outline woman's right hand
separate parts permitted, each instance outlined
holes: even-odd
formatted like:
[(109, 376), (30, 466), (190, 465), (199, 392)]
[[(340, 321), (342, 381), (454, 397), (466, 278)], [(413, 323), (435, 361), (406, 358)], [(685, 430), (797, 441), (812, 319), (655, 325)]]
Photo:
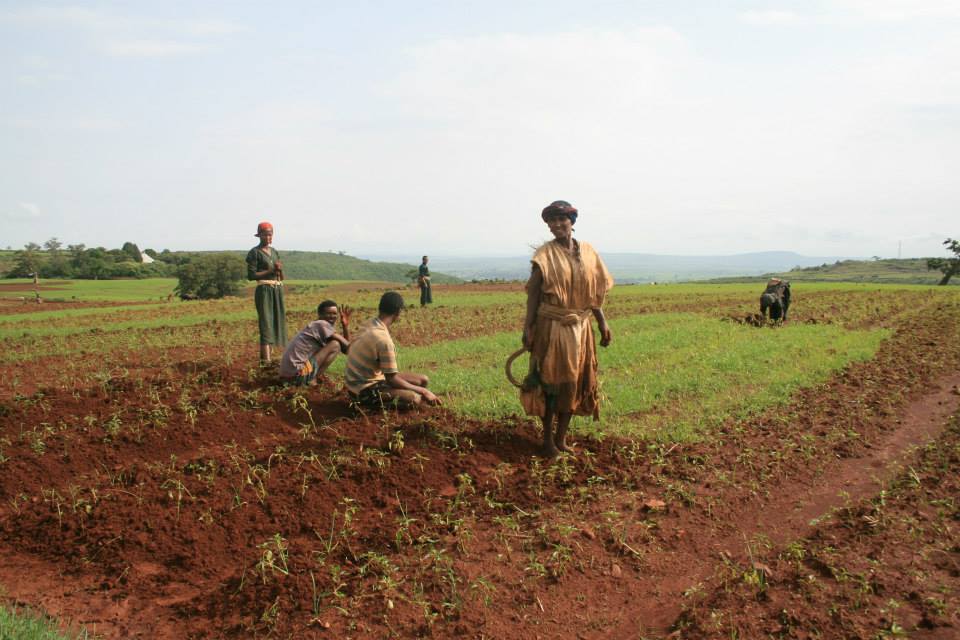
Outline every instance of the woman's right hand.
[(533, 331), (528, 327), (524, 327), (522, 335), (522, 346), (528, 351), (532, 352), (533, 344)]

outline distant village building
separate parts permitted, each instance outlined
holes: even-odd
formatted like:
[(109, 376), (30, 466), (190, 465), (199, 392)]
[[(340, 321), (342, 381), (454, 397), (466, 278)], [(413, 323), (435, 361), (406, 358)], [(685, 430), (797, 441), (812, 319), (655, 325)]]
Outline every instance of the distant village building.
[(147, 254), (142, 251), (140, 251), (140, 253), (141, 263), (146, 264), (150, 264), (155, 262), (155, 260)]

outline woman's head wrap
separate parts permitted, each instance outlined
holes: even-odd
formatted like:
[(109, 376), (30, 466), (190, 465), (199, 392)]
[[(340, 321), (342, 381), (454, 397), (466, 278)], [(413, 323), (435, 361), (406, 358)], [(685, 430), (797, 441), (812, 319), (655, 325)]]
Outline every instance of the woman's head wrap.
[(566, 215), (570, 219), (571, 223), (575, 223), (578, 216), (578, 210), (568, 202), (563, 200), (558, 200), (553, 202), (542, 210), (542, 218), (545, 222), (551, 217), (557, 215)]
[(256, 236), (259, 237), (262, 233), (267, 232), (273, 233), (273, 227), (271, 223), (265, 221), (258, 224)]

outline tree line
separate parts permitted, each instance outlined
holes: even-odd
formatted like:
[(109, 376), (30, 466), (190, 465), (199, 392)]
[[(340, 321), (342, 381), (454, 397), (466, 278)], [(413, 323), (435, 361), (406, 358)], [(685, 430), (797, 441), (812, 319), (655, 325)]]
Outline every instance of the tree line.
[(173, 277), (179, 265), (189, 261), (189, 257), (165, 250), (159, 253), (151, 249), (144, 250), (156, 262), (143, 264), (140, 250), (135, 243), (125, 242), (120, 249), (109, 249), (102, 247), (87, 247), (83, 244), (72, 244), (65, 246), (55, 237), (41, 244), (30, 242), (14, 253), (12, 266), (4, 276), (8, 278), (27, 278), (36, 276), (43, 278), (109, 279), (120, 278)]
[(57, 238), (51, 238), (42, 245), (30, 241), (14, 254), (12, 266), (4, 276), (8, 278), (114, 279), (119, 278), (175, 277), (179, 280), (174, 292), (186, 299), (202, 299), (217, 298), (238, 293), (245, 275), (245, 266), (242, 259), (228, 253), (212, 253), (192, 254), (188, 252), (172, 252), (166, 249), (160, 252), (147, 248), (143, 252), (155, 261), (143, 264), (140, 248), (134, 243), (126, 241), (120, 249), (89, 248), (82, 244), (63, 245)]

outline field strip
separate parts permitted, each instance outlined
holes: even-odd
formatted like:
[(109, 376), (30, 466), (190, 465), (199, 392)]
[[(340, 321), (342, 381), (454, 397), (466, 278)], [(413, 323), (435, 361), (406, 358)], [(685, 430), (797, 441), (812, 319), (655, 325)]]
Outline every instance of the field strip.
[[(681, 620), (691, 638), (730, 636), (757, 637), (759, 628), (775, 628), (774, 619), (791, 626), (800, 621), (819, 629), (823, 637), (840, 637), (840, 628), (877, 629), (859, 637), (907, 637), (906, 628), (921, 627), (909, 637), (952, 638), (958, 612), (946, 606), (950, 598), (956, 603), (955, 563), (941, 561), (956, 555), (956, 478), (956, 463), (960, 449), (960, 398), (949, 390), (960, 382), (956, 374), (937, 390), (907, 405), (901, 429), (891, 432), (869, 457), (844, 460), (805, 495), (788, 494), (770, 502), (750, 520), (737, 524), (726, 540), (718, 540), (715, 549), (740, 549), (746, 539), (755, 541), (749, 548), (724, 559), (728, 566), (743, 570), (738, 576), (718, 565), (700, 575), (711, 588), (703, 595), (684, 605)], [(678, 605), (674, 603), (658, 625), (665, 632), (677, 622)], [(638, 625), (628, 623), (616, 631), (628, 638)], [(736, 612), (725, 619), (712, 614), (721, 607)], [(764, 580), (748, 580), (759, 566)], [(902, 632), (885, 633), (898, 627)], [(924, 568), (918, 558), (929, 562)]]
[[(615, 338), (609, 349), (599, 349), (601, 391), (605, 397), (600, 423), (577, 417), (578, 429), (596, 435), (610, 434), (656, 436), (680, 440), (729, 416), (756, 411), (788, 400), (793, 390), (822, 381), (849, 362), (870, 359), (888, 330), (849, 331), (834, 325), (789, 325), (774, 330), (760, 329), (690, 314), (667, 313), (638, 316), (610, 321)], [(473, 417), (496, 418), (521, 413), (517, 392), (507, 381), (503, 369), (507, 357), (519, 347), (519, 333), (510, 332), (477, 338), (445, 342), (429, 347), (397, 348), (402, 368), (429, 374), (432, 386), (451, 409)], [(514, 374), (519, 378), (526, 374), (526, 357), (514, 362)], [(332, 377), (342, 375), (343, 363), (338, 361), (331, 370)]]
[(31, 313), (7, 314), (0, 315), (0, 324), (17, 323), (28, 324), (32, 322), (42, 322), (52, 320), (71, 319), (94, 316), (107, 316), (124, 312), (168, 309), (173, 305), (182, 303), (156, 303), (95, 307), (86, 307), (74, 309), (61, 309), (53, 311), (39, 311)]

